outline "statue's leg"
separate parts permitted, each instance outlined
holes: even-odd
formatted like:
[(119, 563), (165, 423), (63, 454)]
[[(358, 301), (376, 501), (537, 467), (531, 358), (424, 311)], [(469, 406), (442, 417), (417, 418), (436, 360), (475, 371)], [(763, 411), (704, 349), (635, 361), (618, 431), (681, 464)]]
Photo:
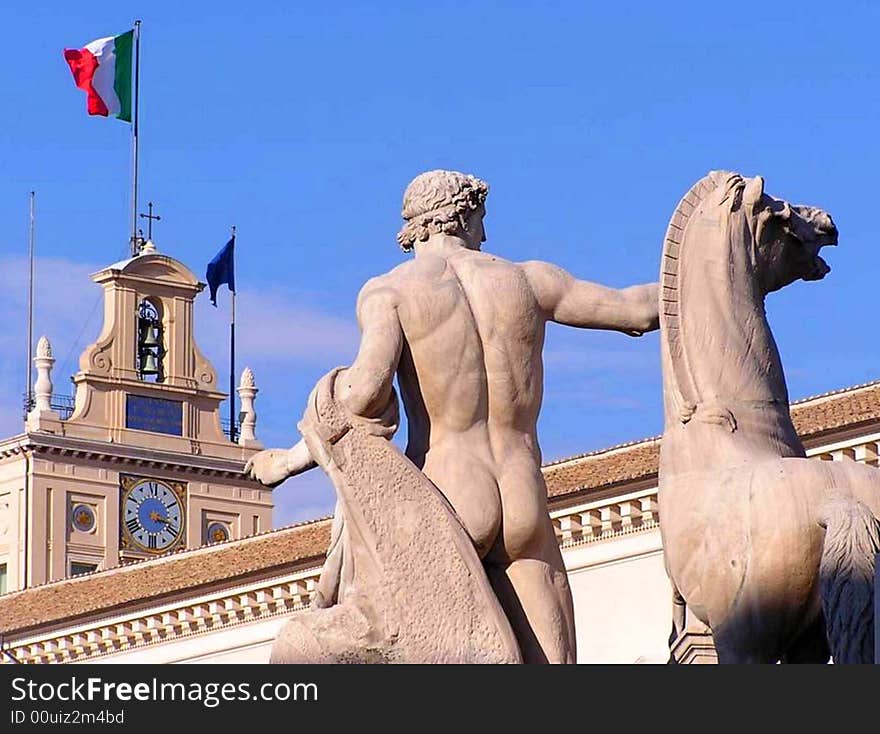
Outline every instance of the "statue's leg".
[(515, 633), (525, 663), (576, 663), (576, 646), (572, 598), (560, 551), (549, 518), (545, 515), (546, 522), (540, 532), (540, 542), (536, 543), (534, 550), (514, 559), (506, 564), (493, 564), (489, 558), (486, 563), (489, 578)]
[(330, 543), (311, 605), (316, 608), (325, 608), (331, 606), (337, 602), (342, 573), (344, 557), (346, 550), (343, 536), (344, 520), (341, 505), (337, 503), (332, 521)]

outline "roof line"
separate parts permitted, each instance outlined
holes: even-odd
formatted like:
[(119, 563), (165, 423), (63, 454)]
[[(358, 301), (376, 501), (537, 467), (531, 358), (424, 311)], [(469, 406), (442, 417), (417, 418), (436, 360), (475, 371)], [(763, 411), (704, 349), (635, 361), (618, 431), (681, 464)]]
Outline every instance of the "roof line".
[[(651, 443), (662, 439), (662, 434), (625, 442), (566, 457), (559, 458), (542, 464), (542, 468), (548, 468), (580, 459), (588, 458), (643, 444)], [(814, 401), (872, 387), (880, 386), (880, 379), (871, 381), (826, 392), (798, 399), (790, 402), (790, 409)]]
[(332, 516), (323, 516), (318, 518), (297, 522), (277, 528), (272, 528), (253, 534), (236, 538), (231, 538), (221, 542), (207, 543), (191, 548), (182, 548), (153, 556), (128, 560), (115, 566), (99, 569), (41, 583), (30, 585), (25, 588), (8, 592), (9, 595), (63, 583), (72, 579), (79, 579), (131, 568), (137, 567), (150, 562), (165, 561), (195, 553), (209, 548), (213, 550), (221, 548), (225, 546), (252, 540), (264, 536), (332, 520)]

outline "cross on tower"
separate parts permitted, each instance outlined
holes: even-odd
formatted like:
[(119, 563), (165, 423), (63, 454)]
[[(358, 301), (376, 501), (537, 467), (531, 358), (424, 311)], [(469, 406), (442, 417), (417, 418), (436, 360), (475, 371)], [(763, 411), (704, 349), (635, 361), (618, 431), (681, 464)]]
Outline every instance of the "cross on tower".
[(153, 203), (148, 201), (148, 214), (140, 213), (139, 217), (148, 219), (148, 226), (147, 239), (150, 240), (152, 239), (152, 226), (153, 220), (157, 221), (161, 221), (161, 216), (157, 215), (153, 215)]

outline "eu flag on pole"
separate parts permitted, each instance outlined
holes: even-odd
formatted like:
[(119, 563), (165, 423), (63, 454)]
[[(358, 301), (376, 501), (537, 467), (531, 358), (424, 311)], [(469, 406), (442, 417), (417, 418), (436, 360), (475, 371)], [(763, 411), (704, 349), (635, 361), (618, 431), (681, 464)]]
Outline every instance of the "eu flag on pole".
[(227, 284), (231, 292), (235, 293), (234, 272), (234, 252), (235, 236), (233, 235), (227, 243), (207, 266), (206, 278), (209, 286), (211, 303), (216, 307), (216, 297), (219, 286), (223, 284)]

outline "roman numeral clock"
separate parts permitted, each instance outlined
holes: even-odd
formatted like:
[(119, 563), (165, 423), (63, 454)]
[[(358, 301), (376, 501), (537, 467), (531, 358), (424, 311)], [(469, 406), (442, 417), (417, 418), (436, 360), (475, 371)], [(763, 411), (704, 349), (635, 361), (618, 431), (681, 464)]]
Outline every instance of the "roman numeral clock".
[(122, 548), (148, 554), (157, 554), (171, 551), (185, 544), (185, 519), (186, 485), (180, 482), (140, 476), (120, 475), (120, 525), (121, 533), (120, 544)]

